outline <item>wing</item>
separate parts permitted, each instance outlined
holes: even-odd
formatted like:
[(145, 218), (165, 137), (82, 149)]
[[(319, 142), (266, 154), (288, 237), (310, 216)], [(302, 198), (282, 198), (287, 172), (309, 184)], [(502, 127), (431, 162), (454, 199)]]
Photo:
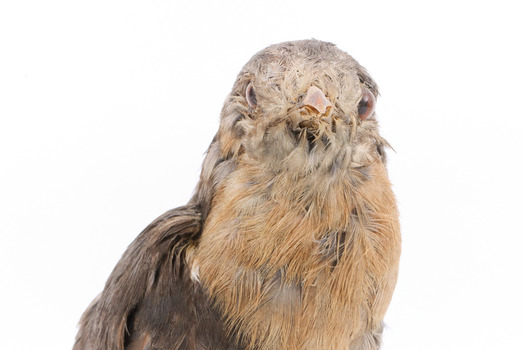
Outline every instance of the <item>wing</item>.
[(128, 248), (110, 276), (102, 293), (95, 299), (82, 316), (74, 350), (87, 349), (184, 349), (215, 348), (234, 349), (225, 335), (219, 316), (213, 309), (207, 295), (200, 285), (191, 280), (189, 268), (186, 261), (200, 234), (202, 222), (200, 206), (196, 205), (189, 205), (169, 211), (158, 218), (143, 231)]

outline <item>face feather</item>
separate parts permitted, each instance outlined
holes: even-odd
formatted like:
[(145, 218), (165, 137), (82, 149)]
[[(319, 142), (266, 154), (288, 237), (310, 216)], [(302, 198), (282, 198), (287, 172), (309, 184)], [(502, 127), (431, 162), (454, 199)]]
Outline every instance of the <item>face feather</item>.
[[(378, 93), (377, 85), (363, 68), (351, 57), (332, 44), (313, 40), (307, 40), (273, 45), (256, 54), (244, 67), (240, 73), (222, 111), (218, 140), (223, 158), (237, 157), (242, 154), (263, 163), (266, 167), (275, 171), (290, 169), (300, 173), (309, 172), (316, 168), (334, 171), (334, 164), (357, 168), (365, 166), (382, 156), (379, 152), (387, 143), (379, 136), (372, 104)], [(324, 95), (315, 99), (324, 99), (328, 107), (318, 111), (318, 107), (304, 102), (312, 88)]]

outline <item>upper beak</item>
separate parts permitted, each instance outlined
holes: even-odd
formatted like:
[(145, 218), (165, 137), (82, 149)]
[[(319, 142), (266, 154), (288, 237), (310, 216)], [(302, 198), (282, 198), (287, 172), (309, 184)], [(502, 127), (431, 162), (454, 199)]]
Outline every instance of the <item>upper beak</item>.
[(303, 106), (307, 106), (312, 109), (317, 113), (324, 114), (332, 108), (332, 103), (328, 100), (323, 92), (319, 88), (315, 86), (311, 86), (307, 91), (307, 93), (303, 101)]

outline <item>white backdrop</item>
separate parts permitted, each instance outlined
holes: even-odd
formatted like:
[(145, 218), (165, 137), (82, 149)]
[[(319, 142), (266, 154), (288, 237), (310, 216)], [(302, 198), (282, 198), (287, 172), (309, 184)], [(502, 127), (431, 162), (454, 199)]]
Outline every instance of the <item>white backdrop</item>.
[(2, 349), (69, 349), (73, 343), (78, 319), (91, 300), (102, 290), (105, 281), (128, 244), (156, 216), (187, 201), (197, 181), (203, 155), (217, 128), (221, 106), (243, 64), (257, 51), (273, 43), (312, 37), (333, 42), (356, 58), (378, 82), (382, 94), (377, 106), (382, 133), (397, 151), (389, 153), (389, 170), (400, 207), (404, 241), (400, 278), (388, 315), (383, 350), (480, 349), (516, 349), (523, 346), (525, 277), (523, 206), (525, 172), (523, 168), (525, 144), (523, 12), (514, 1), (438, 1), (218, 1), (214, 2), (166, 1), (18, 1), (0, 3), (0, 328)]

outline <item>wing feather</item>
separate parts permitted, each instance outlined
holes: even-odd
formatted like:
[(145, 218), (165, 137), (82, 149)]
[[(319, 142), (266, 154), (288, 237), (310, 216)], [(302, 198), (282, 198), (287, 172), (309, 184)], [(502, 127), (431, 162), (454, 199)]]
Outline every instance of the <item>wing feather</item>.
[[(102, 293), (95, 299), (82, 316), (74, 349), (124, 349), (127, 343), (139, 344), (147, 344), (149, 341), (139, 341), (149, 337), (151, 319), (144, 317), (143, 307), (150, 309), (157, 304), (174, 307), (171, 293), (178, 289), (189, 293), (194, 289), (193, 282), (186, 276), (188, 268), (185, 263), (187, 248), (197, 240), (201, 231), (201, 213), (198, 205), (190, 205), (171, 210), (160, 216), (143, 231), (128, 248), (110, 276)], [(174, 310), (164, 310), (167, 315), (162, 318), (172, 317)], [(183, 320), (178, 320), (177, 324), (184, 324)], [(185, 297), (191, 299), (193, 292)], [(184, 315), (189, 318), (195, 315)]]

